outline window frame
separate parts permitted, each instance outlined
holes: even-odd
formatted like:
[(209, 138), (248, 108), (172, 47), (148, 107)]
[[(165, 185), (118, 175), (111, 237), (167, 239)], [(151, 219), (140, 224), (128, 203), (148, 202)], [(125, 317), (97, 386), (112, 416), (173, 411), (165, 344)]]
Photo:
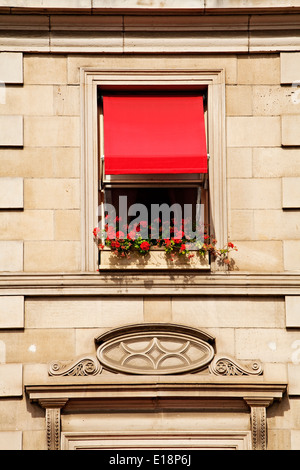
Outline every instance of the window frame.
[[(192, 87), (202, 87), (207, 89), (207, 146), (209, 154), (208, 168), (209, 176), (209, 223), (220, 247), (227, 244), (227, 205), (226, 172), (225, 112), (225, 74), (223, 69), (205, 70), (189, 70), (185, 69), (167, 70), (125, 69), (99, 69), (82, 67), (80, 71), (81, 95), (81, 151), (82, 179), (81, 183), (82, 225), (82, 272), (95, 272), (98, 267), (98, 249), (92, 237), (92, 232), (98, 221), (98, 196), (100, 176), (100, 167), (99, 162), (101, 135), (101, 125), (99, 125), (98, 102), (98, 89), (108, 87), (159, 87), (166, 90), (173, 88), (192, 89)], [(220, 270), (224, 269), (215, 263), (212, 270)]]

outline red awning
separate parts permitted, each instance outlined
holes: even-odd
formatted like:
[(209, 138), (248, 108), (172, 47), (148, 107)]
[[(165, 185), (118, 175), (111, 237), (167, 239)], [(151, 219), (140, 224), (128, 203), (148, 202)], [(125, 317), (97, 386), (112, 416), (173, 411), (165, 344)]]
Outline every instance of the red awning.
[(207, 173), (207, 155), (203, 105), (203, 96), (195, 95), (148, 95), (115, 95), (103, 97), (104, 132), (104, 158), (106, 174), (116, 174)]

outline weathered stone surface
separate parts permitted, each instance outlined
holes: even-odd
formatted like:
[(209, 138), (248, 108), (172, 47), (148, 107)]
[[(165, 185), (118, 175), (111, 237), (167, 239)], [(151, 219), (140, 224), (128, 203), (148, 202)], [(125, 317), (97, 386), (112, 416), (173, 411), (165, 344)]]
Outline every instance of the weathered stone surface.
[(23, 54), (19, 52), (16, 53), (2, 52), (0, 54), (0, 84), (23, 84)]
[(286, 296), (285, 298), (286, 320), (286, 326), (289, 328), (299, 328), (300, 326), (300, 296), (295, 295), (297, 296)]
[(0, 180), (0, 209), (22, 209), (24, 205), (24, 201), (23, 178), (19, 178), (1, 177)]
[(0, 329), (15, 328), (24, 328), (24, 296), (0, 296)]
[(11, 363), (9, 364), (0, 364), (0, 397), (21, 397), (23, 393), (22, 372), (22, 364), (18, 363), (13, 364)]
[(11, 147), (18, 147), (23, 146), (23, 117), (16, 115), (0, 115), (0, 146)]
[(300, 209), (300, 176), (298, 177), (291, 177), (282, 179), (282, 207), (288, 209)]

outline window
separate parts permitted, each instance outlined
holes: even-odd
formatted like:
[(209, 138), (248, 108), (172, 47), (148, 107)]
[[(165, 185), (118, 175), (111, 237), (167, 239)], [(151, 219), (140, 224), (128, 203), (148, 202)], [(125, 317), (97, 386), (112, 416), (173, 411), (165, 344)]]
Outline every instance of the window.
[[(82, 166), (84, 175), (82, 189), (83, 218), (82, 229), (83, 248), (82, 253), (82, 270), (93, 271), (97, 270), (98, 251), (91, 234), (98, 221), (99, 209), (106, 202), (114, 202), (118, 200), (120, 195), (126, 196), (131, 205), (138, 201), (147, 207), (150, 190), (158, 201), (181, 203), (185, 200), (204, 203), (208, 222), (221, 246), (227, 243), (226, 189), (225, 126), (224, 74), (222, 70), (203, 71), (187, 70), (166, 71), (93, 69), (85, 68), (81, 70), (82, 98)], [(99, 91), (101, 96), (111, 94), (115, 96), (122, 94), (129, 95), (174, 95), (178, 94), (207, 97), (204, 104), (207, 128), (206, 144), (210, 155), (207, 173), (198, 171), (194, 173), (191, 167), (187, 173), (181, 168), (171, 173), (150, 173), (143, 170), (138, 173), (106, 172), (106, 161), (102, 157), (104, 153), (104, 123), (106, 112), (99, 111)], [(182, 158), (181, 162), (188, 163), (188, 158)]]
[[(207, 228), (208, 204), (207, 152), (204, 105), (206, 106), (205, 90), (201, 87), (197, 90), (170, 91), (166, 89), (159, 91), (155, 90), (139, 91), (114, 90), (106, 91), (98, 90), (98, 97), (101, 128), (101, 138), (100, 142), (102, 154), (100, 173), (101, 179), (100, 216), (105, 244), (118, 249), (121, 255), (132, 254), (133, 239), (146, 240), (146, 249), (153, 246), (158, 248), (166, 244), (169, 249), (173, 240), (189, 254), (195, 249), (195, 240), (202, 239)], [(120, 251), (120, 244), (125, 248)], [(111, 224), (117, 219), (119, 223)], [(112, 239), (118, 240), (117, 244)]]

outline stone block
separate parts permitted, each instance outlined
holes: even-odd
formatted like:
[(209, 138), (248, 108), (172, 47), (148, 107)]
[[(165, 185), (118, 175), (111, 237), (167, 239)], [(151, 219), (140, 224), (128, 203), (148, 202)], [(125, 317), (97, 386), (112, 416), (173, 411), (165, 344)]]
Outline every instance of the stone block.
[(282, 142), (281, 142), (283, 146), (300, 146), (300, 135), (299, 131), (300, 121), (300, 115), (283, 115), (281, 118), (281, 136)]
[(287, 451), (291, 450), (291, 433), (289, 429), (268, 429), (268, 451), (277, 450)]
[(78, 209), (80, 206), (80, 190), (79, 179), (49, 178), (40, 179), (36, 178), (37, 179), (26, 179), (24, 183), (24, 205), (25, 209)]
[(229, 147), (227, 150), (227, 176), (230, 178), (252, 178), (252, 148), (247, 148)]
[(252, 210), (233, 210), (229, 212), (228, 220), (229, 222), (229, 226), (228, 233), (229, 239), (236, 240), (254, 240), (254, 218)]
[(24, 328), (24, 296), (0, 296), (0, 329), (17, 328)]
[(23, 241), (0, 241), (0, 271), (6, 272), (15, 272), (23, 270)]
[(53, 168), (53, 176), (59, 178), (80, 178), (80, 148), (52, 148)]
[(154, 296), (150, 297), (146, 296), (144, 299), (144, 320), (147, 322), (170, 322), (172, 315), (172, 303), (170, 297), (158, 297)]
[(15, 114), (22, 115), (31, 115), (42, 116), (53, 115), (53, 87), (49, 85), (41, 86), (43, 85), (26, 85), (22, 87), (5, 87), (5, 105), (1, 105), (1, 99), (0, 102), (0, 110), (3, 115)]
[(23, 116), (13, 115), (0, 115), (0, 146), (11, 147), (18, 147), (23, 146)]
[(280, 121), (280, 117), (267, 117), (263, 116), (247, 117), (241, 116), (243, 117), (227, 117), (227, 143), (228, 147), (272, 147), (281, 145)]
[(74, 328), (112, 328), (128, 324), (143, 323), (143, 297), (128, 298), (124, 303), (124, 298), (116, 297), (69, 297), (65, 298), (55, 297), (50, 298), (34, 299), (28, 299), (25, 304), (26, 324), (27, 328), (69, 328), (70, 324)]
[(44, 147), (46, 148), (30, 148), (18, 149), (20, 148), (7, 149), (3, 148), (0, 152), (0, 166), (1, 176), (18, 177), (50, 177), (53, 173), (53, 161), (52, 155), (53, 149)]
[(300, 149), (285, 148), (281, 148), (257, 148), (253, 149), (253, 177), (259, 178), (263, 178), (300, 176)]
[[(75, 54), (68, 55), (68, 84), (80, 84), (80, 67), (92, 67), (95, 69), (109, 69), (113, 70), (124, 69), (138, 69), (157, 70), (160, 72), (163, 70), (178, 70), (178, 56), (174, 55), (165, 56), (152, 54), (152, 55), (137, 56), (133, 55), (118, 55), (102, 57), (95, 55), (84, 56)], [(203, 69), (207, 70), (211, 69), (215, 69), (219, 70), (220, 68), (225, 70), (225, 79), (227, 84), (236, 84), (237, 80), (237, 60), (236, 55), (226, 54), (226, 56), (219, 54), (212, 55), (208, 54), (197, 57), (195, 56), (180, 56), (180, 67), (184, 70), (192, 70), (197, 71)]]
[(81, 216), (80, 211), (76, 210), (58, 210), (54, 212), (54, 223), (55, 229), (54, 238), (57, 240), (80, 240), (81, 236)]
[(47, 441), (45, 437), (45, 431), (43, 430), (26, 430), (24, 431), (23, 432), (23, 436), (22, 443), (24, 452), (25, 451), (33, 451), (37, 450), (44, 451), (48, 450), (47, 447)]
[(34, 54), (24, 56), (24, 84), (51, 85), (62, 85), (67, 83), (67, 60), (65, 56), (61, 55), (53, 56), (46, 54)]
[(255, 240), (279, 240), (300, 239), (299, 215), (295, 211), (269, 210), (258, 210), (253, 212), (253, 235)]
[(58, 115), (62, 115), (79, 116), (80, 114), (80, 90), (79, 86), (65, 85), (59, 86), (54, 86), (53, 94), (54, 100), (54, 114)]
[(287, 240), (283, 242), (284, 267), (285, 271), (295, 271), (299, 272), (300, 270), (300, 240)]
[(238, 78), (238, 84), (249, 85), (280, 85), (280, 57), (276, 55), (261, 54), (257, 55), (239, 56), (237, 63), (238, 68), (237, 72)]
[(281, 209), (281, 180), (278, 178), (266, 178), (256, 179), (236, 178), (229, 180), (229, 208), (242, 210), (247, 209)]
[(31, 147), (80, 147), (80, 118), (71, 116), (67, 117), (63, 116), (53, 117), (40, 117), (26, 116), (24, 122), (24, 145)]
[(1, 431), (0, 434), (0, 450), (3, 451), (9, 451), (22, 450), (22, 431)]
[(294, 295), (296, 296), (285, 296), (286, 319), (286, 327), (289, 328), (300, 328), (300, 296)]
[(253, 115), (269, 116), (273, 116), (285, 114), (296, 114), (300, 113), (300, 88), (294, 87), (279, 86), (274, 85), (270, 86), (258, 85), (253, 87)]
[(26, 210), (24, 211), (0, 211), (0, 224), (1, 228), (0, 235), (0, 239), (5, 240), (14, 240), (19, 239), (21, 235), (23, 240), (52, 240), (54, 237), (54, 231), (53, 210)]
[[(280, 364), (284, 363), (295, 368), (296, 376), (288, 372), (289, 393), (291, 392), (290, 387), (293, 383), (297, 386), (299, 395), (299, 386), (300, 382), (298, 377), (300, 372), (299, 355), (299, 333), (287, 331), (283, 328), (266, 328), (254, 327), (249, 329), (241, 328), (236, 329), (236, 358), (245, 359), (248, 357), (260, 359), (264, 363)], [(282, 379), (286, 380), (285, 373)], [(298, 367), (299, 372), (296, 371)], [(296, 343), (297, 347), (295, 348)]]
[(281, 84), (300, 84), (300, 52), (280, 52), (280, 62), (281, 80)]
[(32, 178), (78, 178), (80, 175), (80, 148), (74, 147), (37, 147), (39, 148), (29, 147), (31, 148), (18, 149), (20, 148), (9, 149), (3, 148), (0, 152), (0, 172), (1, 176)]
[(300, 209), (300, 177), (296, 177), (282, 178), (282, 207), (285, 209)]
[[(20, 360), (20, 356), (24, 365), (24, 380), (25, 378), (26, 362), (30, 368), (31, 364), (37, 365), (38, 368), (45, 367), (47, 372), (47, 364), (53, 360), (59, 359), (64, 360), (70, 360), (75, 358), (75, 330), (70, 328), (50, 329), (39, 329), (35, 328), (31, 329), (26, 327), (24, 331), (17, 331), (13, 334), (8, 331), (0, 333), (6, 345), (6, 351), (7, 361), (14, 363)], [(27, 322), (25, 313), (25, 327)], [(25, 311), (26, 313), (26, 301), (25, 303)], [(39, 380), (36, 375), (36, 380)]]
[(23, 186), (23, 178), (18, 178), (0, 177), (0, 209), (21, 209), (24, 207)]
[(81, 252), (80, 243), (75, 241), (24, 241), (24, 271), (29, 272), (71, 272), (80, 271), (81, 267)]
[(172, 299), (172, 316), (173, 322), (183, 324), (194, 326), (200, 328), (235, 328), (239, 329), (248, 328), (267, 328), (278, 328), (283, 327), (285, 323), (284, 316), (284, 301), (279, 301), (275, 298), (270, 298), (266, 299), (257, 297), (250, 297), (246, 298), (240, 297), (217, 297), (213, 298), (197, 297), (187, 297), (189, 298), (180, 297)]
[(226, 86), (226, 112), (227, 116), (252, 116), (252, 87), (245, 85), (241, 86), (240, 84), (235, 86)]
[(291, 446), (289, 450), (295, 451), (298, 450), (299, 452), (300, 448), (300, 431), (298, 430), (291, 430)]
[(289, 388), (288, 393), (289, 391), (289, 396), (299, 396), (300, 392), (300, 364), (298, 361), (295, 363), (289, 363), (288, 366), (288, 380)]
[(266, 272), (271, 273), (277, 273), (283, 271), (283, 266), (282, 241), (256, 241), (258, 240), (248, 241), (241, 240), (237, 241), (233, 240), (233, 243), (238, 245), (238, 252), (232, 252), (230, 256), (234, 263), (234, 268), (240, 271), (262, 273)]
[(23, 390), (22, 375), (23, 377), (22, 368), (22, 364), (15, 364), (9, 363), (11, 364), (0, 364), (0, 397), (21, 397), (23, 394)]
[(0, 84), (4, 83), (5, 84), (23, 84), (23, 54), (20, 52), (0, 52)]

